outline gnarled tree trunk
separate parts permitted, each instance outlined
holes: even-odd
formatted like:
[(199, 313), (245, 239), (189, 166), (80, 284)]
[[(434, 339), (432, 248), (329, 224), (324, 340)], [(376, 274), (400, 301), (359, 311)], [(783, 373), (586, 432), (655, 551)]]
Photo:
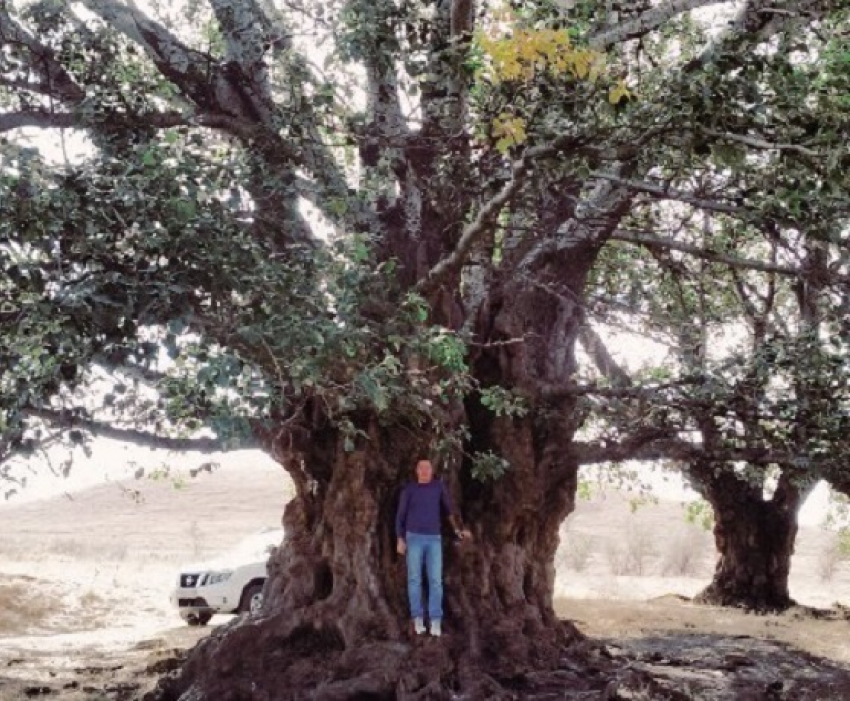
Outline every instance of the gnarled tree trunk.
[[(163, 682), (158, 699), (214, 699), (218, 701), (260, 699), (449, 698), (449, 689), (462, 690), (468, 698), (497, 698), (512, 691), (533, 693), (536, 683), (533, 672), (556, 669), (568, 646), (582, 638), (570, 625), (557, 620), (552, 607), (554, 560), (560, 522), (573, 509), (577, 470), (566, 451), (528, 419), (493, 418), (480, 410), (476, 428), (479, 435), (501, 449), (513, 466), (498, 486), (471, 481), (466, 470), (443, 472), (475, 540), (457, 545), (445, 538), (445, 614), (443, 639), (415, 638), (410, 631), (404, 559), (395, 552), (394, 516), (400, 488), (427, 446), (400, 427), (382, 428), (373, 417), (363, 416), (360, 426), (369, 436), (347, 453), (341, 433), (332, 427), (313, 431), (309, 444), (299, 448), (301, 463), (290, 458), (286, 466), (296, 479), (297, 497), (285, 508), (285, 542), (272, 557), (262, 614), (252, 618), (244, 617), (212, 635), (190, 658), (179, 677)], [(573, 674), (572, 687), (589, 689), (600, 682)]]
[[(473, 539), (470, 543), (444, 543), (444, 637), (414, 638), (410, 625), (404, 559), (395, 552), (394, 516), (401, 486), (411, 478), (415, 460), (429, 454), (430, 435), (366, 412), (350, 418), (364, 435), (349, 452), (340, 429), (316, 417), (297, 434), (287, 429), (271, 446), (295, 481), (297, 494), (284, 515), (285, 542), (272, 559), (262, 615), (238, 621), (214, 635), (192, 655), (179, 676), (160, 685), (159, 701), (278, 699), (449, 698), (456, 691), (471, 699), (532, 697), (542, 689), (583, 691), (605, 687), (604, 675), (590, 673), (570, 645), (583, 639), (571, 625), (558, 620), (553, 610), (554, 562), (561, 523), (574, 507), (578, 464), (570, 448), (577, 425), (574, 397), (548, 398), (542, 387), (566, 386), (575, 368), (574, 349), (581, 321), (580, 302), (585, 276), (593, 261), (597, 244), (593, 241), (545, 257), (551, 282), (542, 289), (509, 279), (492, 281), (478, 309), (466, 307), (477, 341), (471, 369), (480, 384), (515, 388), (528, 397), (528, 413), (522, 416), (498, 416), (472, 395), (456, 413), (470, 428), (463, 455), (446, 461), (442, 473)], [(511, 466), (497, 481), (473, 479), (470, 455), (491, 451)], [(303, 416), (322, 417), (321, 411), (304, 411)], [(564, 657), (572, 658), (569, 669), (562, 668)]]
[(703, 494), (713, 507), (715, 518), (714, 536), (719, 555), (712, 583), (695, 598), (700, 603), (739, 607), (762, 611), (782, 611), (795, 604), (789, 594), (788, 581), (795, 540), (798, 530), (797, 515), (810, 487), (797, 485), (784, 471), (772, 499), (764, 499), (762, 486), (748, 483), (731, 471), (725, 470), (716, 475), (703, 468), (705, 478), (701, 480)]

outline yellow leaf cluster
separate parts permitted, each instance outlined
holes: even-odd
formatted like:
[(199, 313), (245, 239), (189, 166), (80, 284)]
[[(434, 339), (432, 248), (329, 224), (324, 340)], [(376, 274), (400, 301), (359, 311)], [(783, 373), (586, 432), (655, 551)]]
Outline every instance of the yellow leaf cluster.
[(610, 89), (608, 98), (610, 104), (615, 105), (619, 103), (622, 98), (629, 99), (633, 97), (633, 93), (628, 88), (623, 80), (620, 81)]
[(520, 117), (512, 116), (506, 113), (501, 113), (493, 122), (493, 136), (497, 138), (496, 147), (503, 154), (511, 147), (523, 143), (526, 139), (526, 120)]
[(498, 37), (481, 33), (477, 36), (479, 46), (488, 60), (492, 80), (510, 82), (532, 80), (538, 71), (548, 70), (555, 75), (570, 74), (578, 79), (595, 81), (604, 66), (604, 55), (586, 48), (577, 48), (572, 45), (566, 29), (529, 29), (520, 27), (513, 29), (509, 36)]

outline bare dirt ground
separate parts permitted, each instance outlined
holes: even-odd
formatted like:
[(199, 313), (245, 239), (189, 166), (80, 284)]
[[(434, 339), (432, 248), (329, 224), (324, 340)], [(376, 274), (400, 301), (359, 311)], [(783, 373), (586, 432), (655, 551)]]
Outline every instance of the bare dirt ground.
[[(0, 701), (39, 698), (74, 701), (139, 699), (215, 626), (201, 629), (184, 626), (167, 600), (180, 564), (216, 556), (249, 534), (278, 523), (290, 488), (279, 468), (260, 465), (224, 468), (186, 483), (164, 480), (102, 485), (73, 496), (0, 507)], [(833, 536), (817, 528), (802, 528), (792, 573), (792, 594), (804, 605), (779, 616), (758, 616), (742, 612), (693, 606), (687, 599), (708, 583), (715, 559), (710, 534), (685, 522), (682, 504), (666, 501), (644, 505), (633, 512), (630, 497), (610, 492), (582, 501), (565, 525), (558, 561), (558, 612), (599, 643), (600, 656), (623, 671), (621, 686), (609, 689), (608, 698), (659, 699), (850, 699), (850, 640), (847, 613), (840, 603), (850, 601), (850, 566), (836, 559)], [(213, 624), (226, 623), (229, 617), (215, 617)]]
[[(139, 698), (184, 652), (214, 627), (199, 629), (184, 625), (168, 601), (181, 563), (202, 561), (220, 555), (245, 537), (267, 526), (278, 526), (290, 487), (281, 468), (252, 464), (241, 468), (232, 466), (189, 480), (174, 477), (105, 484), (71, 496), (0, 507), (0, 701), (41, 697), (66, 701)], [(218, 616), (213, 623), (226, 623), (230, 616)]]

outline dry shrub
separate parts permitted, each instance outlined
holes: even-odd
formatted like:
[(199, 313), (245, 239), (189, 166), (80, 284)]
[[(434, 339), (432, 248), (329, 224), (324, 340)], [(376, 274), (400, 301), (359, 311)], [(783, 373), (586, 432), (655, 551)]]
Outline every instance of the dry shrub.
[(627, 575), (643, 576), (648, 573), (649, 562), (656, 552), (654, 535), (645, 528), (636, 524), (631, 523), (632, 527), (628, 528), (622, 541), (618, 542), (609, 542), (606, 546), (606, 557), (611, 573), (616, 576)]
[(42, 556), (53, 557), (57, 556), (77, 560), (93, 560), (99, 562), (122, 562), (127, 559), (129, 552), (129, 546), (120, 540), (112, 543), (92, 542), (79, 538), (56, 538), (45, 543), (42, 549)]
[(38, 579), (26, 577), (22, 581), (0, 582), (0, 636), (8, 636), (25, 634), (48, 623), (51, 616), (61, 605), (59, 600), (38, 588)]
[(592, 557), (592, 551), (594, 543), (593, 537), (587, 534), (564, 530), (561, 535), (561, 543), (558, 550), (557, 563), (558, 568), (564, 567), (579, 573), (585, 571)]
[(626, 561), (627, 558), (624, 546), (616, 542), (608, 541), (605, 547), (605, 556), (611, 574), (617, 576), (628, 574), (628, 569)]
[(817, 569), (820, 582), (827, 583), (832, 581), (843, 558), (836, 538), (831, 538), (829, 542), (824, 545), (818, 553), (817, 558)]
[(691, 529), (678, 535), (675, 539), (671, 541), (665, 553), (662, 567), (663, 575), (668, 576), (688, 577), (698, 575), (703, 558), (705, 545), (705, 539), (701, 533)]
[(103, 604), (103, 598), (93, 590), (89, 589), (79, 598), (79, 604), (84, 608), (92, 608)]
[(831, 582), (840, 566), (843, 562), (850, 560), (850, 528), (842, 527), (836, 532), (830, 534), (829, 542), (819, 551), (817, 558), (817, 569), (821, 582)]

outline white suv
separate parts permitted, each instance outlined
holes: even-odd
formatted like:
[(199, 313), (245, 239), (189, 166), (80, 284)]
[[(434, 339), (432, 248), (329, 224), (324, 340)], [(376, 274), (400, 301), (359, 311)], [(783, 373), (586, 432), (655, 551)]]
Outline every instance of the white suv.
[(243, 540), (233, 551), (221, 558), (204, 563), (185, 565), (179, 572), (177, 586), (171, 595), (171, 602), (178, 608), (179, 614), (189, 625), (206, 625), (215, 613), (237, 613), (258, 611), (262, 604), (262, 593), (267, 574), (267, 563), (271, 554), (283, 541), (283, 531), (279, 528), (267, 528)]

